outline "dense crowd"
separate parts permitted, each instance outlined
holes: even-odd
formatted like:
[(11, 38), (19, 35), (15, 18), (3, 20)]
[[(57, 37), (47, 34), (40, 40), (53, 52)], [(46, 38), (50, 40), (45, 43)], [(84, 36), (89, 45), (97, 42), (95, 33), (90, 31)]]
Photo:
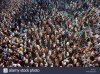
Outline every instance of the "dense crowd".
[(41, 0), (38, 2), (35, 1), (37, 0), (8, 0), (9, 1), (5, 0), (7, 2), (3, 2), (0, 6), (0, 67), (100, 67), (100, 8), (100, 4), (99, 0), (76, 0), (68, 2), (65, 0), (64, 10), (60, 10), (59, 11), (60, 7), (58, 7), (60, 2), (57, 2), (57, 0), (47, 0), (50, 2), (46, 2), (42, 3)]

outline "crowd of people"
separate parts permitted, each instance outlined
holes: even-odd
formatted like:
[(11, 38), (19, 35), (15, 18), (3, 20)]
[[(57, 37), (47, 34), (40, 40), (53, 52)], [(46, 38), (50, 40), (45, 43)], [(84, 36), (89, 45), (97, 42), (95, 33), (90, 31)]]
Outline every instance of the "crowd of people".
[[(68, 0), (64, 0), (65, 5), (64, 10), (60, 10), (59, 11), (60, 7), (58, 7), (60, 2), (57, 2), (57, 0), (46, 0), (50, 2), (42, 2), (38, 0), (4, 0), (5, 2), (0, 3), (0, 67), (100, 67), (100, 8), (99, 4), (100, 4), (99, 0), (73, 0), (75, 1)], [(66, 1), (71, 1), (69, 2)]]

